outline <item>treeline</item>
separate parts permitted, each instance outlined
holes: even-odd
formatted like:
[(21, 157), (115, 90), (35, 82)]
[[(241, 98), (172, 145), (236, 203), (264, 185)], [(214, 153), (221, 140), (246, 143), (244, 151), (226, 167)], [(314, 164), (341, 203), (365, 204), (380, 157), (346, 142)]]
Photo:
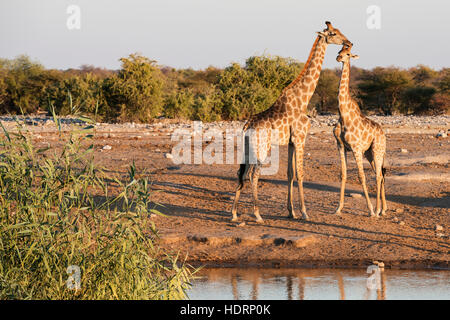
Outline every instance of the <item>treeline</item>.
[[(60, 70), (48, 69), (24, 55), (11, 60), (0, 58), (0, 113), (27, 114), (53, 109), (57, 114), (64, 115), (79, 113), (94, 115), (101, 121), (136, 121), (147, 122), (159, 117), (189, 119), (206, 121), (246, 119), (249, 115), (265, 110), (274, 102), (281, 92), (301, 71), (304, 64), (292, 59), (275, 56), (254, 56), (247, 59), (244, 66), (234, 62), (224, 69), (210, 67), (204, 70), (180, 69), (158, 66), (155, 61), (136, 54), (121, 59), (121, 69), (113, 71), (85, 65), (77, 69)], [(379, 67), (369, 70), (353, 67), (351, 73), (351, 92), (365, 112), (382, 114), (447, 114), (450, 108), (450, 67), (438, 71), (422, 65), (408, 69)], [(338, 104), (337, 98), (340, 75), (340, 68), (322, 70), (318, 85), (309, 106), (310, 114), (337, 112)]]

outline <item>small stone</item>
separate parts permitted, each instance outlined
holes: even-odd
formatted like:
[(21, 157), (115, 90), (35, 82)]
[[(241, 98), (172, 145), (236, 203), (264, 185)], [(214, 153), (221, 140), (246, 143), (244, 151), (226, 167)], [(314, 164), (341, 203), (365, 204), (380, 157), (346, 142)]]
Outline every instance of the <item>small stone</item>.
[(408, 153), (408, 150), (403, 148), (401, 150), (402, 153)]
[(394, 217), (393, 221), (397, 223), (399, 220), (397, 217)]
[(399, 224), (400, 225), (402, 226), (406, 224), (405, 223), (404, 221), (400, 221)]
[(246, 222), (243, 222), (239, 224), (238, 223), (237, 227), (242, 227), (246, 225)]
[(448, 135), (447, 132), (443, 131), (439, 131), (437, 135), (436, 134), (436, 138), (447, 138)]
[(103, 146), (102, 150), (110, 150), (113, 148), (109, 145), (104, 145), (106, 146)]
[(359, 193), (352, 193), (349, 195), (353, 198), (360, 198), (363, 196)]
[(173, 155), (170, 153), (166, 153), (165, 156), (167, 159), (173, 159)]
[(442, 233), (436, 233), (436, 236), (440, 238), (444, 237), (445, 235)]
[(402, 208), (398, 208), (394, 211), (399, 214), (400, 214), (404, 212), (404, 209)]
[(443, 231), (444, 227), (443, 229), (443, 226), (437, 224), (435, 227), (435, 230), (438, 231)]

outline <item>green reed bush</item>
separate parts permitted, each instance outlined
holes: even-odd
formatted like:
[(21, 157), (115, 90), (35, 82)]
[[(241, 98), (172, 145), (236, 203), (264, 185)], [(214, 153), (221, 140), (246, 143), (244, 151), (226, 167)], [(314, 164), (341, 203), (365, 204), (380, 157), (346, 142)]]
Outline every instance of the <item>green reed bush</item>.
[[(59, 129), (59, 148), (51, 147), (36, 149), (31, 140), (32, 135), (18, 121), (16, 132), (8, 132), (2, 125), (3, 135), (0, 139), (0, 299), (184, 299), (194, 271), (175, 255), (160, 248), (158, 244), (158, 233), (150, 218), (150, 213), (160, 214), (151, 204), (151, 188), (147, 178), (138, 178), (133, 163), (128, 172), (128, 179), (124, 182), (116, 177), (109, 177), (103, 169), (95, 167), (93, 159), (92, 125), (66, 133), (61, 130), (60, 121), (54, 116), (55, 122)], [(79, 288), (70, 286), (73, 267), (79, 268)], [(120, 191), (111, 195), (112, 186)]]

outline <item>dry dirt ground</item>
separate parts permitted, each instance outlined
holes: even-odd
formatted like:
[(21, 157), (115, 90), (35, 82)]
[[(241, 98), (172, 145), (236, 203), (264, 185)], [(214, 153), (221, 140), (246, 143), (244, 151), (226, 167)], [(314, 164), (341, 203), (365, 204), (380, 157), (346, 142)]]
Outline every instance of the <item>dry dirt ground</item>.
[[(177, 250), (190, 264), (216, 266), (366, 266), (374, 260), (383, 261), (388, 268), (449, 268), (450, 244), (448, 231), (450, 212), (450, 145), (449, 138), (436, 138), (437, 128), (421, 129), (419, 135), (416, 128), (387, 128), (387, 171), (386, 190), (389, 209), (386, 216), (370, 219), (359, 181), (353, 156), (348, 153), (348, 176), (346, 201), (342, 217), (332, 215), (338, 203), (340, 171), (339, 158), (331, 126), (313, 128), (307, 139), (305, 154), (305, 197), (310, 221), (289, 219), (287, 209), (287, 147), (281, 147), (280, 169), (276, 175), (261, 177), (259, 187), (260, 211), (265, 223), (261, 225), (255, 222), (251, 194), (248, 181), (242, 192), (238, 213), (241, 220), (237, 223), (231, 222), (231, 207), (236, 186), (237, 165), (176, 165), (164, 155), (170, 153), (174, 144), (170, 139), (170, 130), (129, 128), (117, 132), (97, 125), (95, 137), (95, 162), (124, 177), (128, 167), (134, 161), (139, 172), (147, 172), (153, 183), (153, 200), (167, 217), (157, 216), (152, 217), (160, 233), (163, 246)], [(367, 180), (373, 204), (374, 202), (375, 180), (369, 164), (365, 162)], [(43, 129), (34, 137), (39, 144), (54, 140), (56, 134)], [(295, 205), (298, 213), (298, 194), (295, 186)], [(102, 149), (106, 145), (112, 146), (110, 150)]]

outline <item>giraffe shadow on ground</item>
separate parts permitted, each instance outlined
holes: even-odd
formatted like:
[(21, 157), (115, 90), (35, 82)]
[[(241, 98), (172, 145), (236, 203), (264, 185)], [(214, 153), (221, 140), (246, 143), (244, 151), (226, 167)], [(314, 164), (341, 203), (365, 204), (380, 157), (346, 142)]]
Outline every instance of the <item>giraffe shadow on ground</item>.
[[(421, 207), (442, 208), (450, 208), (450, 192), (446, 192), (446, 195), (440, 198), (435, 198), (419, 196), (414, 195), (410, 196), (395, 194), (389, 194), (388, 190), (386, 197), (387, 200), (392, 202), (409, 205), (413, 205)], [(305, 189), (328, 192), (339, 194), (340, 188), (331, 185), (305, 181), (304, 184)], [(231, 181), (236, 181), (237, 186), (237, 179), (234, 177), (219, 176), (195, 173), (174, 172), (171, 174), (189, 176), (193, 176)], [(284, 186), (287, 188), (288, 184), (287, 180), (261, 178), (260, 182), (264, 183)], [(183, 189), (189, 189), (193, 191), (202, 191), (207, 193), (211, 193), (211, 189), (183, 184), (178, 186)], [(346, 193), (361, 193), (362, 189), (346, 188)], [(213, 191), (224, 195), (234, 195), (234, 190), (229, 191)], [(155, 182), (155, 184), (167, 185), (170, 183), (159, 182)], [(374, 193), (369, 193), (370, 197), (372, 198), (376, 196)], [(172, 187), (177, 188), (177, 184), (171, 183)]]
[[(445, 242), (437, 242), (432, 239), (428, 239), (420, 237), (401, 235), (387, 232), (366, 230), (364, 229), (345, 226), (332, 223), (328, 223), (311, 221), (304, 221), (292, 220), (291, 218), (283, 217), (282, 220), (290, 220), (296, 225), (295, 227), (289, 226), (270, 225), (270, 220), (280, 220), (279, 216), (265, 216), (266, 222), (262, 227), (270, 229), (299, 232), (329, 237), (332, 236), (339, 239), (343, 239), (368, 242), (375, 244), (396, 245), (427, 252), (434, 253), (447, 253), (450, 248), (449, 244)], [(166, 203), (161, 203), (160, 211), (169, 216), (191, 218), (194, 213), (199, 219), (216, 222), (228, 225), (230, 224), (230, 217), (229, 212), (174, 205)], [(362, 236), (351, 236), (339, 233), (339, 230), (344, 231), (348, 230), (368, 235), (382, 236), (386, 236), (423, 241), (428, 241), (434, 243), (443, 248), (443, 251), (432, 249), (423, 248), (419, 246), (404, 243), (390, 239), (388, 240), (373, 239)], [(323, 228), (334, 228), (329, 231), (324, 231), (310, 230), (307, 226), (319, 226)], [(255, 223), (254, 226), (260, 226)], [(249, 226), (253, 226), (250, 222)]]
[[(334, 232), (328, 232), (322, 231), (310, 230), (303, 228), (296, 228), (281, 226), (277, 226), (267, 225), (266, 227), (270, 228), (286, 230), (326, 236), (328, 237), (331, 236), (342, 239), (371, 242), (375, 244), (396, 245), (406, 247), (417, 250), (433, 253), (447, 254), (450, 247), (447, 243), (443, 242), (438, 242), (428, 239), (416, 237), (393, 234), (387, 233), (387, 235), (396, 236), (394, 237), (409, 239), (417, 239), (425, 241), (429, 241), (435, 243), (444, 248), (443, 251), (432, 249), (423, 248), (418, 246), (399, 242), (391, 240), (383, 240), (373, 239), (362, 237), (344, 235)], [(339, 225), (323, 223), (319, 222), (307, 221), (306, 224), (319, 225), (324, 226), (341, 228), (346, 226)], [(357, 229), (357, 231), (367, 234), (376, 234), (379, 232), (375, 232), (362, 229), (354, 228), (348, 228), (351, 229)]]

